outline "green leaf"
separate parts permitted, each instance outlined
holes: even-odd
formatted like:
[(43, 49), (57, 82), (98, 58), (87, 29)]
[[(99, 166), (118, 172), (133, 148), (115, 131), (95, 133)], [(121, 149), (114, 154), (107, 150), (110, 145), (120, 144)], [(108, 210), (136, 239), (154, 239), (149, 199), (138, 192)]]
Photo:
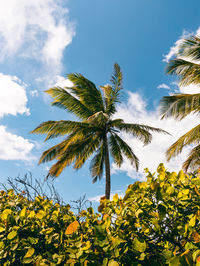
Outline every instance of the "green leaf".
[(117, 262), (113, 260), (111, 260), (110, 262), (109, 260), (108, 266), (119, 266), (118, 262)]
[(193, 261), (196, 262), (196, 260), (200, 255), (200, 250), (197, 250), (193, 253), (192, 258), (193, 256)]
[(0, 233), (6, 230), (5, 229), (5, 228), (0, 226)]
[(146, 249), (146, 242), (143, 240), (139, 240), (138, 238), (134, 238), (133, 243), (133, 248), (137, 251), (141, 252), (141, 253), (145, 251)]
[(29, 248), (24, 257), (25, 258), (23, 259), (32, 257), (35, 251), (35, 249), (33, 248)]
[(194, 227), (196, 223), (196, 214), (194, 217), (190, 219), (189, 224), (189, 226)]
[(180, 258), (178, 257), (174, 257), (172, 258), (171, 258), (169, 262), (169, 266), (180, 266), (181, 265), (180, 262)]
[(12, 231), (8, 234), (7, 238), (10, 240), (14, 239), (17, 235), (17, 231), (14, 230)]
[(197, 248), (193, 243), (187, 242), (185, 246), (185, 249), (192, 250), (192, 249), (196, 249)]

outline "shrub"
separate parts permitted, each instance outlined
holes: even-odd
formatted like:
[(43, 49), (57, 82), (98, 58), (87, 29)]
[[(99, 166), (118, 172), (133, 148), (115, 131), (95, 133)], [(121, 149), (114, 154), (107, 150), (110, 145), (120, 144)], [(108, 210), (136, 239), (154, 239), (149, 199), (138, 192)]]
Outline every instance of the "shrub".
[(82, 211), (77, 216), (72, 212), (69, 205), (62, 206), (52, 201), (40, 196), (31, 201), (21, 194), (16, 194), (11, 190), (7, 192), (1, 190), (0, 197), (0, 265), (21, 265), (25, 264), (34, 265), (107, 265), (111, 266), (120, 265), (200, 265), (200, 180), (197, 174), (185, 175), (181, 170), (178, 174), (167, 172), (162, 164), (157, 168), (157, 175), (150, 173), (146, 168), (147, 182), (136, 182), (128, 187), (124, 198), (119, 198), (117, 194), (113, 197), (113, 202), (102, 198), (98, 209), (99, 213), (95, 213), (91, 207)]

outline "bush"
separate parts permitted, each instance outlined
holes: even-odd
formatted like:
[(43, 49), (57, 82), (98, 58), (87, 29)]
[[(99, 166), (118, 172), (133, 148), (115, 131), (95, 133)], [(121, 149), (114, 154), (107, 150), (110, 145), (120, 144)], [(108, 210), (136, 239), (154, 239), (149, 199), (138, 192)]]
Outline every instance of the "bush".
[(116, 194), (112, 201), (102, 199), (98, 209), (99, 213), (95, 213), (91, 207), (82, 211), (77, 216), (72, 212), (69, 205), (60, 206), (45, 198), (38, 196), (33, 201), (29, 200), (21, 194), (16, 194), (11, 190), (7, 192), (1, 190), (0, 197), (0, 257), (1, 265), (21, 265), (25, 264), (34, 265), (107, 265), (111, 266), (120, 265), (200, 265), (200, 180), (197, 174), (185, 175), (181, 170), (178, 174), (167, 172), (162, 164), (158, 167), (157, 176), (147, 171), (147, 182), (137, 182), (129, 186), (123, 199)]

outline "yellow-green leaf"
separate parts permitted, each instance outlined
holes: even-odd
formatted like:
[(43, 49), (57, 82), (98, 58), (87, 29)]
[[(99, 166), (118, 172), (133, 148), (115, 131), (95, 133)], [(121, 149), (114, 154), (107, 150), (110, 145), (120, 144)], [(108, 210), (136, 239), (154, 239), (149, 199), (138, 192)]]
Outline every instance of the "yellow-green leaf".
[(24, 217), (26, 213), (26, 207), (25, 207), (21, 210), (20, 215), (20, 217)]
[(5, 228), (0, 226), (0, 233), (4, 231), (5, 229)]
[(32, 257), (35, 251), (35, 249), (33, 248), (29, 248), (24, 257), (24, 258), (28, 258)]
[(28, 218), (31, 218), (35, 217), (35, 211), (31, 211), (28, 216)]
[(115, 194), (113, 197), (113, 201), (116, 202), (118, 202), (118, 194)]
[(88, 242), (84, 242), (82, 246), (82, 250), (88, 250), (89, 249), (91, 245), (90, 241), (86, 241)]
[(110, 262), (109, 260), (108, 266), (119, 266), (118, 262), (117, 262), (113, 260), (111, 260)]
[(190, 219), (189, 224), (189, 226), (194, 227), (196, 222), (196, 214), (194, 217)]
[(37, 218), (42, 219), (46, 214), (47, 213), (42, 210), (39, 210), (39, 211), (36, 215)]
[(10, 241), (11, 240), (16, 237), (17, 233), (18, 232), (14, 230), (10, 232), (7, 237)]

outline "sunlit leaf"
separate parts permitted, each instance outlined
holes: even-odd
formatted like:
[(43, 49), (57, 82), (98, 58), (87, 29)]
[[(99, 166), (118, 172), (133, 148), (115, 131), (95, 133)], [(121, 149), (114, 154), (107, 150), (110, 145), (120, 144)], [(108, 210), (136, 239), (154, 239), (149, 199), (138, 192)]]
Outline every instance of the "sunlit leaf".
[(74, 231), (75, 233), (79, 225), (78, 221), (75, 221), (71, 223), (67, 228), (65, 232), (66, 235), (69, 235), (74, 233)]

